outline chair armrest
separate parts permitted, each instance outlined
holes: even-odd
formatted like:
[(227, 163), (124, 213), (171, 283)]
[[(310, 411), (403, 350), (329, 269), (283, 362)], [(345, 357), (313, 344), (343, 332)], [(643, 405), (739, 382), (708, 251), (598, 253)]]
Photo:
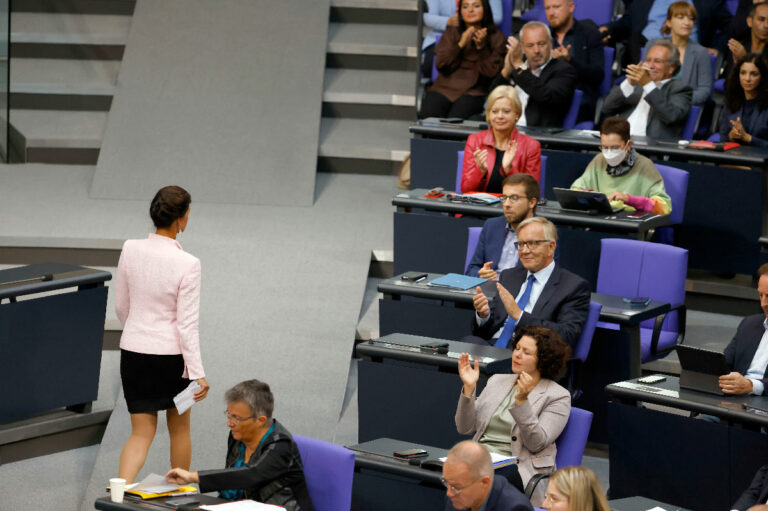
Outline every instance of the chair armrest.
[(537, 487), (539, 482), (543, 479), (548, 479), (552, 474), (547, 474), (537, 473), (532, 476), (525, 488), (525, 494), (528, 499), (530, 499)]
[(664, 349), (660, 351), (658, 349), (658, 343), (663, 323), (669, 313), (677, 310), (678, 316), (678, 334), (675, 345), (683, 344), (685, 335), (686, 309), (684, 303), (676, 306), (672, 306), (670, 310), (666, 313), (656, 317), (652, 334), (650, 351), (652, 356), (667, 353), (672, 351), (674, 347)]

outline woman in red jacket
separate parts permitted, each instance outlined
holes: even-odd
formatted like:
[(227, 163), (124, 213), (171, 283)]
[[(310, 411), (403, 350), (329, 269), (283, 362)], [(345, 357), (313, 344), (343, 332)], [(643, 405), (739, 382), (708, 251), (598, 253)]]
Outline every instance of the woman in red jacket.
[(461, 189), (463, 193), (474, 191), (501, 193), (503, 179), (511, 174), (520, 173), (531, 174), (538, 182), (540, 178), (541, 158), (541, 148), (539, 142), (519, 132), (515, 126), (522, 113), (522, 106), (513, 86), (499, 86), (491, 92), (488, 98), (486, 110), (486, 119), (492, 128), (469, 136), (464, 150), (463, 171)]

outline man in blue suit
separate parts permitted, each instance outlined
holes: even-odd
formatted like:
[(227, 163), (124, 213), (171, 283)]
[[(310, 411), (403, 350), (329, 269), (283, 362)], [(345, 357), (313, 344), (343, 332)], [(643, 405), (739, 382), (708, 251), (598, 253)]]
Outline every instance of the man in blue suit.
[(745, 317), (740, 324), (734, 337), (724, 351), (726, 361), (731, 368), (733, 372), (719, 377), (719, 385), (725, 394), (741, 394), (768, 395), (768, 376), (766, 372), (768, 365), (768, 262), (758, 269), (759, 279), (757, 288), (763, 313)]
[(449, 452), (442, 469), (443, 474), (442, 481), (446, 488), (446, 504), (445, 511), (464, 510), (477, 511), (481, 509), (485, 511), (534, 511), (530, 501), (502, 475), (495, 475), (490, 455), (485, 446), (470, 440), (457, 443)]
[(503, 216), (491, 218), (485, 222), (472, 259), (466, 271), (467, 275), (497, 280), (499, 272), (517, 266), (519, 262), (518, 249), (514, 246), (517, 239), (516, 229), (518, 224), (524, 220), (533, 216), (536, 210), (540, 192), (538, 182), (528, 174), (519, 173), (509, 176), (502, 182), (502, 196)]

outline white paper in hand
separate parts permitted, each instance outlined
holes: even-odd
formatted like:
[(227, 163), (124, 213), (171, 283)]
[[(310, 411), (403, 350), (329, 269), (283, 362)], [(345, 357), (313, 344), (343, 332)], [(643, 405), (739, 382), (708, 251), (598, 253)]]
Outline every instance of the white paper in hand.
[(195, 403), (194, 398), (194, 394), (201, 388), (197, 381), (192, 380), (188, 387), (173, 398), (176, 406), (178, 414), (180, 415), (186, 412)]

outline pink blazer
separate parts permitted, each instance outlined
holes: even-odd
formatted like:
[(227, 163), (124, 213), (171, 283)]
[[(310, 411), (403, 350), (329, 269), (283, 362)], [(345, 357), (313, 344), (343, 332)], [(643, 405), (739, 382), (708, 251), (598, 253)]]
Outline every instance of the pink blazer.
[(179, 243), (173, 239), (150, 233), (147, 239), (125, 241), (118, 264), (116, 282), (116, 313), (123, 326), (120, 348), (137, 353), (166, 355), (182, 354), (185, 363), (184, 378), (197, 379), (205, 376), (200, 355), (198, 326), (201, 272), (200, 260), (183, 251)]

